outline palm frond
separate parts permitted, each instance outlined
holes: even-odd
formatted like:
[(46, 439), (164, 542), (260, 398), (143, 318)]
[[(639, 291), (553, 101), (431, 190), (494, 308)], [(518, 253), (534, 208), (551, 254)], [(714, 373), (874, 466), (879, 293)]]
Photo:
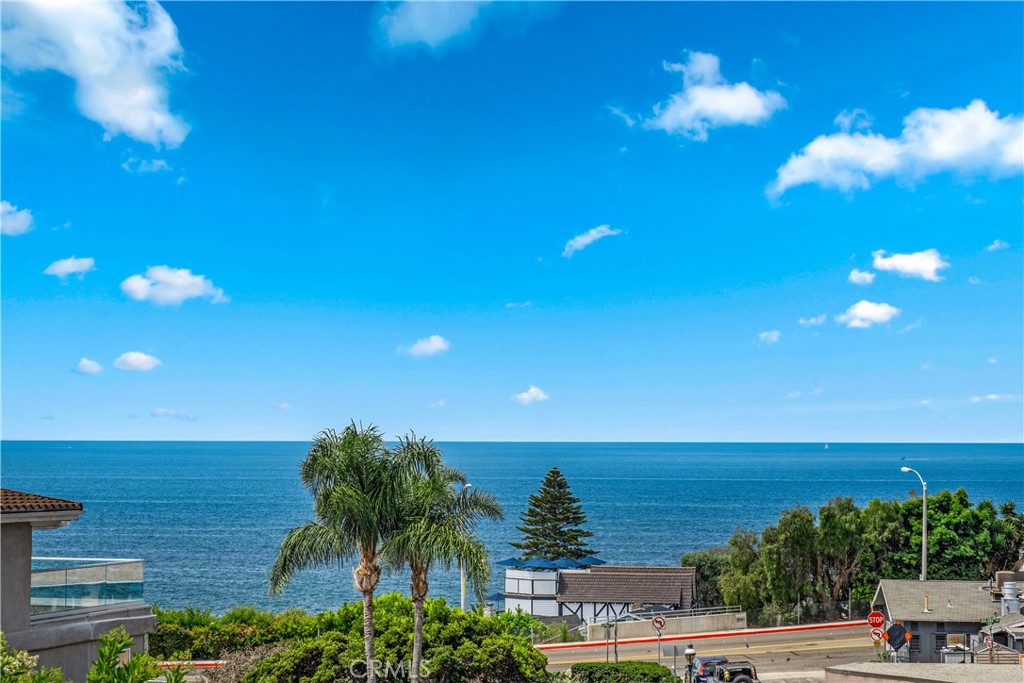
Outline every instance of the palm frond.
[(357, 547), (337, 529), (315, 522), (310, 522), (289, 531), (282, 543), (277, 557), (270, 574), (270, 591), (273, 596), (280, 593), (296, 571), (313, 566), (322, 566), (341, 562), (353, 556), (357, 551)]

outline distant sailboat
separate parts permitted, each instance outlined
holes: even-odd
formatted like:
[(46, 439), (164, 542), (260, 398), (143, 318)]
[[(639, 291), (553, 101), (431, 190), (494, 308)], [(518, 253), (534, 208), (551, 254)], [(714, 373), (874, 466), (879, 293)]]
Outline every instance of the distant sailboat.
[(829, 450), (829, 446), (828, 442), (825, 442), (824, 448), (825, 450)]

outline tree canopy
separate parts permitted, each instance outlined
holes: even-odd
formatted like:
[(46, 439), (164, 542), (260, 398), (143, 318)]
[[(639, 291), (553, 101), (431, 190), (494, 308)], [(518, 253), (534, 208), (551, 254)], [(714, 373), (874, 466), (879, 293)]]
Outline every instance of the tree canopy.
[[(725, 548), (686, 554), (681, 559), (683, 566), (698, 566), (698, 595), (702, 601), (719, 595), (723, 603), (739, 605), (748, 610), (766, 607), (789, 609), (801, 597), (822, 603), (870, 599), (880, 578), (916, 578), (920, 571), (921, 497), (912, 497), (902, 502), (874, 499), (861, 508), (850, 498), (836, 497), (817, 509), (817, 514), (802, 505), (783, 511), (776, 523), (758, 532), (738, 528)], [(1010, 501), (997, 507), (987, 500), (972, 505), (964, 488), (928, 496), (928, 579), (950, 580), (985, 580), (997, 571), (1018, 565), (1024, 551), (1024, 518)]]
[(522, 524), (516, 528), (524, 534), (523, 541), (511, 544), (522, 552), (522, 559), (541, 558), (554, 561), (563, 558), (577, 560), (594, 553), (586, 544), (586, 539), (592, 536), (592, 532), (583, 529), (586, 519), (579, 499), (573, 495), (566, 479), (557, 467), (553, 467), (546, 475), (537, 494), (530, 495), (529, 506), (520, 517)]

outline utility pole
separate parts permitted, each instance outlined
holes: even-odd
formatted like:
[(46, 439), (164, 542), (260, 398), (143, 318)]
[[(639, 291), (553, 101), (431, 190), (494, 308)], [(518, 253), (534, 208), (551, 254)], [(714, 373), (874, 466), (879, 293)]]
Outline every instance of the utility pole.
[(618, 648), (618, 639), (617, 632), (618, 618), (614, 623), (614, 657), (616, 665), (619, 661)]

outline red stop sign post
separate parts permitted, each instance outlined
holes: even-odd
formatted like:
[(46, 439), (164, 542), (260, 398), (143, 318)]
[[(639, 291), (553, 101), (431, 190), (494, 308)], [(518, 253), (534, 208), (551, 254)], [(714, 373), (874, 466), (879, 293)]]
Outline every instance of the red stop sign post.
[(870, 613), (867, 618), (868, 625), (872, 628), (881, 628), (885, 622), (885, 618), (883, 613), (877, 610)]

